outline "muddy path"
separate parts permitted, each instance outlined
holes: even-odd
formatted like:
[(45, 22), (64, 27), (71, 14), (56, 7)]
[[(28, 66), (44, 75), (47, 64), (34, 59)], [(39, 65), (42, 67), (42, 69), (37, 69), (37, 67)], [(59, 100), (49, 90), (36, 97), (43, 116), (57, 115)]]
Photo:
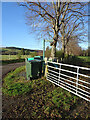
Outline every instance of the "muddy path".
[(0, 79), (4, 78), (7, 73), (17, 68), (18, 67), (23, 66), (21, 65), (25, 65), (25, 62), (20, 62), (22, 63), (14, 63), (6, 65), (0, 66)]

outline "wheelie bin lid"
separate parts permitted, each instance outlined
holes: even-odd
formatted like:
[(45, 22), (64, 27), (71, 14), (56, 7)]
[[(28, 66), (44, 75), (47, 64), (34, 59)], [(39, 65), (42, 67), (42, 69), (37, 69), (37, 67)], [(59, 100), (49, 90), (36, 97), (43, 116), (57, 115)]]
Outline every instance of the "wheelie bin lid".
[(28, 61), (30, 61), (34, 60), (34, 57), (30, 58), (27, 58)]
[(35, 56), (34, 59), (39, 60), (43, 60), (43, 56)]

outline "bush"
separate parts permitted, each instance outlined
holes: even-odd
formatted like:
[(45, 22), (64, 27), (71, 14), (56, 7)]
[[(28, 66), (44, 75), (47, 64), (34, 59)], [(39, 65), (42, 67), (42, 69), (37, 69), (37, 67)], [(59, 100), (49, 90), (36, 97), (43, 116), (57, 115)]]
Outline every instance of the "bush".
[(78, 58), (78, 56), (75, 56), (70, 55), (66, 56), (63, 60), (63, 63), (76, 65), (83, 66), (84, 62), (82, 59)]
[(48, 57), (48, 59), (51, 55), (51, 49), (47, 46), (45, 53), (45, 57)]
[(21, 53), (18, 53), (17, 56), (18, 59), (21, 59)]
[(61, 58), (63, 57), (63, 53), (62, 50), (60, 50), (58, 51), (57, 49), (56, 53), (56, 57)]

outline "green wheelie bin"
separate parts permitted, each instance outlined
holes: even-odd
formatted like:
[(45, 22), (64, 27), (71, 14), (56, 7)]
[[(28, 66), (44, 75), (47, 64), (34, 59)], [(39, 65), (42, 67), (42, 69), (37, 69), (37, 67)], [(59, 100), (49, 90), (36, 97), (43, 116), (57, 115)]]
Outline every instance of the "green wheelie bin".
[(34, 60), (33, 57), (31, 61), (31, 59), (26, 59), (26, 74), (27, 80), (31, 80), (29, 79), (34, 78), (41, 77), (42, 73), (42, 61), (40, 60)]

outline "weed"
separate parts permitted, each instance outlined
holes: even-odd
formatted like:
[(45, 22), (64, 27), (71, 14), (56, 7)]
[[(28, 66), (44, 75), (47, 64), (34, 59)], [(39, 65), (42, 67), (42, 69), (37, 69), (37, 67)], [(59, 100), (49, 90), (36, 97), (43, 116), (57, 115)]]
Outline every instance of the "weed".
[(49, 115), (50, 108), (48, 107), (47, 107), (44, 112), (45, 113), (48, 115)]
[(64, 108), (66, 111), (69, 111), (70, 107), (71, 106), (67, 104)]
[(62, 109), (66, 111), (70, 111), (69, 110), (72, 105), (72, 103), (76, 104), (78, 99), (78, 97), (74, 96), (73, 96), (67, 91), (63, 90), (63, 89), (58, 87), (58, 89), (57, 87), (54, 91), (53, 89), (52, 96), (50, 96), (50, 93), (48, 96), (52, 97), (52, 101), (58, 109), (59, 108), (62, 106)]
[(86, 115), (86, 119), (90, 118), (88, 117), (90, 116)]

